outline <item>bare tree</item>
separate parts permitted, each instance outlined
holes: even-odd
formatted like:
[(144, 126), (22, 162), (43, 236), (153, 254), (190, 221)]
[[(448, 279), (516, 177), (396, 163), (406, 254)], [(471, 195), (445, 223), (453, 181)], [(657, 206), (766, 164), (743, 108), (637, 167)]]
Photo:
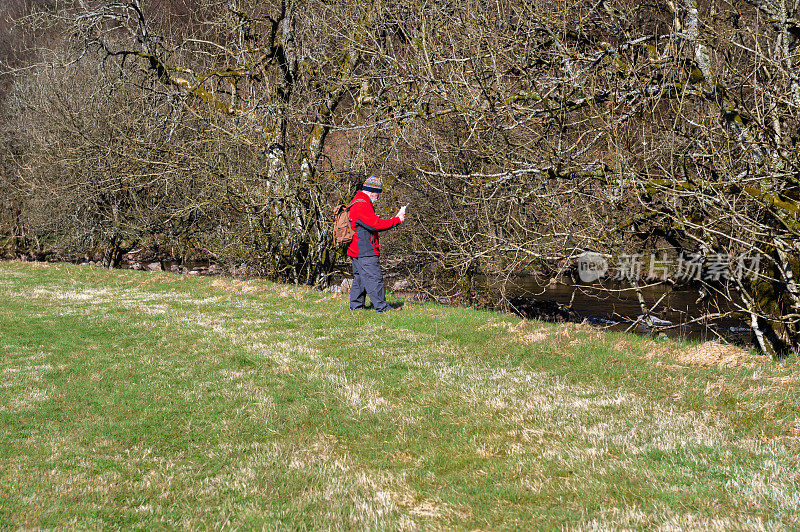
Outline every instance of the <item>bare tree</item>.
[[(798, 271), (797, 225), (798, 139), (797, 6), (789, 2), (684, 2), (665, 3), (589, 2), (558, 5), (541, 2), (502, 2), (412, 7), (403, 27), (415, 55), (403, 77), (420, 91), (414, 98), (425, 103), (431, 117), (415, 116), (416, 135), (409, 142), (427, 155), (417, 159), (413, 188), (427, 190), (436, 205), (435, 216), (423, 226), (431, 232), (418, 246), (449, 267), (498, 273), (560, 267), (569, 256), (588, 248), (615, 255), (672, 251), (673, 256), (726, 257), (730, 283), (706, 282), (706, 291), (728, 301), (735, 309), (726, 314), (748, 316), (760, 347), (771, 354), (797, 348)], [(732, 275), (741, 261), (757, 256), (761, 266), (753, 279)]]
[[(120, 79), (116, 107), (149, 117), (148, 134), (87, 122), (80, 127), (44, 128), (30, 138), (46, 139), (57, 130), (67, 145), (81, 145), (67, 168), (57, 158), (41, 159), (58, 172), (79, 174), (80, 161), (116, 158), (128, 167), (153, 167), (152, 176), (169, 176), (189, 202), (157, 200), (146, 186), (135, 196), (147, 209), (126, 208), (135, 229), (122, 240), (191, 240), (212, 252), (260, 262), (269, 275), (296, 282), (317, 283), (331, 271), (337, 256), (327, 235), (327, 207), (348, 194), (351, 176), (377, 172), (412, 199), (417, 214), (395, 239), (406, 254), (424, 257), (468, 280), (475, 272), (506, 278), (517, 272), (553, 273), (568, 267), (575, 255), (591, 249), (615, 258), (652, 253), (694, 258), (701, 265), (725, 256), (725, 278), (695, 278), (708, 298), (726, 302), (728, 310), (710, 311), (708, 317), (740, 316), (748, 320), (763, 351), (775, 354), (798, 348), (800, 249), (797, 244), (800, 168), (798, 161), (800, 86), (797, 73), (798, 7), (796, 0), (672, 0), (634, 3), (608, 0), (561, 3), (522, 0), (377, 2), (193, 0), (189, 9), (161, 9), (144, 0), (81, 2), (52, 16), (36, 18), (82, 39), (66, 63), (79, 58), (85, 80), (94, 78), (85, 64), (99, 68), (106, 83)], [(113, 226), (116, 199), (93, 202), (86, 212), (103, 216), (86, 227)], [(738, 264), (757, 256), (760, 262), (752, 276), (735, 276)], [(36, 175), (31, 159), (20, 155), (13, 171)], [(112, 190), (129, 190), (148, 174), (140, 168), (131, 183), (120, 181)], [(113, 131), (114, 143), (95, 141), (91, 131)], [(183, 190), (178, 185), (186, 174), (204, 177)], [(77, 106), (100, 114), (103, 107), (92, 99)], [(656, 302), (642, 301), (643, 315), (657, 311)], [(66, 108), (55, 98), (37, 108)], [(667, 271), (667, 284), (684, 282)], [(116, 148), (100, 157), (99, 145)], [(128, 175), (118, 167), (107, 175)]]
[[(188, 105), (226, 135), (263, 150), (267, 159), (256, 184), (247, 179), (230, 179), (232, 206), (247, 217), (260, 258), (276, 276), (298, 282), (312, 283), (329, 272), (333, 262), (326, 227), (328, 205), (317, 183), (317, 168), (323, 156), (326, 139), (344, 97), (359, 87), (355, 73), (363, 57), (358, 45), (366, 28), (361, 24), (325, 36), (317, 29), (320, 22), (326, 29), (337, 23), (337, 13), (323, 4), (288, 2), (265, 5), (259, 2), (218, 2), (210, 1), (196, 3), (192, 23), (175, 36), (168, 20), (162, 23), (151, 13), (149, 5), (142, 2), (104, 2), (93, 9), (78, 12), (72, 22), (85, 38), (85, 49), (101, 49), (107, 58), (120, 58), (123, 68), (144, 67), (151, 75), (151, 83), (142, 89), (174, 94), (176, 105)], [(370, 11), (356, 8), (354, 16), (364, 17), (369, 24)]]

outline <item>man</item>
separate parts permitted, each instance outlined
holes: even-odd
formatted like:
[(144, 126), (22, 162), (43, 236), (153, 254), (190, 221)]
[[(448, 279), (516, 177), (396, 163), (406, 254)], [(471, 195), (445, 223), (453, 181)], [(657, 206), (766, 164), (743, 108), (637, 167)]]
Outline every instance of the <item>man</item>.
[(379, 242), (378, 233), (391, 228), (403, 222), (405, 218), (405, 208), (401, 209), (396, 216), (390, 219), (381, 219), (375, 213), (373, 205), (382, 192), (382, 182), (379, 177), (371, 176), (364, 183), (351, 202), (350, 214), (351, 226), (355, 234), (346, 254), (351, 258), (354, 278), (350, 292), (350, 310), (364, 309), (365, 295), (368, 295), (376, 311), (383, 312), (396, 309), (386, 302), (384, 283), (379, 261)]

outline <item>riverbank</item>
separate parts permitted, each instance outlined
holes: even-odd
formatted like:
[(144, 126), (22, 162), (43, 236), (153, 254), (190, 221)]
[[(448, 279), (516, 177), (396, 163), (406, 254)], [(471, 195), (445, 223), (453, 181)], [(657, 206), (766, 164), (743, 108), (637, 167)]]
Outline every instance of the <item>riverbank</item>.
[[(634, 288), (629, 285), (614, 281), (590, 284), (576, 284), (567, 277), (557, 279), (529, 273), (509, 277), (503, 282), (479, 274), (473, 278), (468, 291), (451, 278), (432, 279), (418, 269), (410, 269), (403, 261), (396, 259), (388, 262), (384, 277), (388, 289), (404, 299), (419, 302), (434, 302), (445, 305), (459, 305), (486, 310), (497, 310), (510, 312), (522, 318), (559, 323), (587, 323), (605, 331), (630, 332), (647, 335), (663, 335), (677, 340), (702, 342), (716, 340), (750, 349), (756, 345), (749, 324), (740, 317), (707, 319), (703, 316), (720, 315), (720, 307), (732, 312), (734, 305), (713, 298), (703, 299), (701, 288), (688, 286), (678, 289), (668, 284), (653, 283), (640, 289), (650, 313), (648, 323), (644, 318), (640, 302)], [(258, 272), (245, 264), (222, 266), (210, 260), (179, 261), (126, 254), (119, 269), (152, 272), (168, 272), (174, 274), (229, 277), (240, 280), (259, 279)], [(326, 292), (337, 294), (347, 293), (352, 279), (347, 261), (341, 263), (327, 281)], [(99, 261), (62, 261), (80, 266), (103, 267)]]
[(800, 517), (800, 485), (795, 461), (800, 447), (800, 363), (794, 358), (776, 362), (739, 348), (712, 343), (698, 344), (604, 332), (584, 325), (542, 323), (463, 308), (408, 302), (400, 313), (350, 312), (342, 295), (260, 281), (40, 263), (0, 262), (0, 428), (7, 445), (0, 446), (0, 523), (3, 527), (332, 528), (465, 528), (596, 527), (762, 528), (796, 526)]

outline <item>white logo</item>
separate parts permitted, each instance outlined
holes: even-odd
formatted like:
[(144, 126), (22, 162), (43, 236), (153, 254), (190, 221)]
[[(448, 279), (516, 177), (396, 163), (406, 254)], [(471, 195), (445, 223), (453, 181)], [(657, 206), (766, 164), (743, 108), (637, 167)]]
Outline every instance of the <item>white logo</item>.
[(578, 273), (581, 280), (586, 283), (590, 283), (596, 281), (605, 275), (608, 270), (608, 262), (602, 255), (592, 252), (585, 252), (577, 257), (578, 265)]

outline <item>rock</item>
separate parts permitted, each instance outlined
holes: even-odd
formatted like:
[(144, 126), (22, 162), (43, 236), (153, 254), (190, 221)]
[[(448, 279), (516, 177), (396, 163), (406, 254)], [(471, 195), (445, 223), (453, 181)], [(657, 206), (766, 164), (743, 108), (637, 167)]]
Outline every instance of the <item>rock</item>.
[(248, 267), (246, 263), (242, 263), (237, 266), (235, 265), (230, 268), (230, 275), (237, 277), (247, 277), (248, 273)]
[(142, 265), (138, 262), (134, 262), (129, 265), (129, 269), (136, 270), (143, 270), (143, 269)]
[(408, 279), (401, 279), (396, 281), (395, 281), (392, 286), (392, 290), (396, 290), (396, 291), (409, 289), (410, 283)]
[(544, 321), (561, 322), (574, 322), (579, 323), (584, 320), (581, 315), (569, 307), (555, 301), (545, 300), (538, 300), (531, 298), (515, 297), (509, 301), (518, 314), (528, 319), (535, 319)]
[(588, 316), (583, 320), (592, 325), (605, 326), (611, 326), (619, 324), (621, 321), (617, 320), (604, 317)]
[(200, 275), (200, 272), (196, 270), (192, 270), (187, 273), (190, 275)]
[[(671, 326), (674, 324), (668, 320), (664, 320), (650, 315), (650, 321), (653, 326), (662, 327)], [(646, 320), (644, 315), (640, 315), (636, 318), (641, 322), (639, 323), (647, 324), (647, 320)]]
[(352, 285), (352, 279), (345, 278), (342, 282), (340, 286), (340, 292), (343, 293), (349, 293)]
[(157, 262), (152, 262), (154, 263), (149, 263), (147, 266), (147, 270), (151, 272), (158, 272), (162, 271), (161, 263)]

